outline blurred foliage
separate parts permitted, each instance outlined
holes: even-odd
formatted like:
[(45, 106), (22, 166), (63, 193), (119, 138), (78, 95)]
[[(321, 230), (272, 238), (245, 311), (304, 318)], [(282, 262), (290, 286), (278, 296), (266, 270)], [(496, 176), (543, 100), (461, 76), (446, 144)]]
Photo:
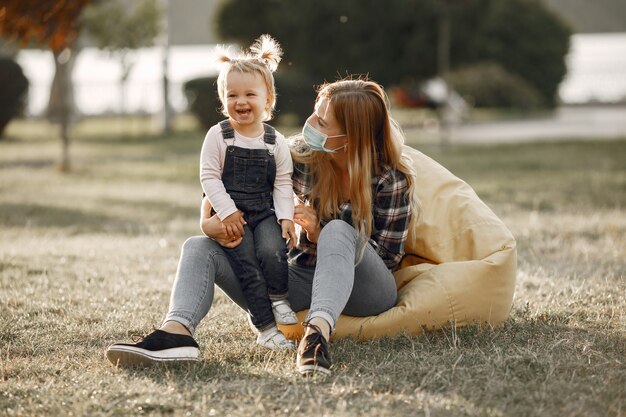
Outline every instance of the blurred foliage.
[(244, 0), (226, 0), (216, 16), (217, 31), (224, 40), (247, 46), (262, 33), (269, 33), (282, 43), (285, 53), (283, 67), (290, 66), (289, 70), (304, 74), (320, 83), (325, 80), (331, 81), (349, 74), (366, 74), (386, 86), (416, 84), (437, 75), (438, 33), (441, 16), (448, 14), (451, 22), (450, 69), (455, 70), (478, 62), (493, 61), (509, 72), (527, 81), (542, 97), (545, 105), (554, 105), (558, 85), (566, 73), (564, 58), (568, 50), (570, 29), (538, 0), (450, 0), (446, 1), (432, 0), (415, 1), (407, 0), (392, 0), (385, 2), (374, 0), (346, 0), (339, 2), (332, 0), (259, 0), (252, 2)]
[(530, 110), (541, 108), (545, 106), (544, 99), (532, 85), (520, 77), (510, 73), (496, 63), (485, 62), (472, 65), (452, 72), (449, 76), (449, 81), (453, 89), (463, 96), (470, 103), (476, 107), (491, 107)]
[(0, 57), (0, 138), (2, 138), (4, 129), (12, 118), (20, 114), (23, 110), (24, 105), (29, 83), (20, 66), (13, 59), (6, 57)]
[(74, 61), (73, 57), (77, 47), (76, 41), (81, 29), (80, 15), (90, 0), (3, 0), (0, 7), (0, 35), (9, 39), (18, 40), (22, 46), (32, 42), (48, 45), (54, 55), (55, 61), (55, 75), (52, 84), (50, 102), (56, 104), (58, 111), (56, 120), (60, 125), (61, 149), (61, 160), (59, 166), (61, 172), (69, 171), (70, 167), (69, 158), (69, 136), (68, 132), (71, 115), (71, 68)]
[(134, 7), (130, 8), (119, 0), (112, 1), (98, 1), (91, 4), (86, 8), (80, 18), (85, 27), (87, 33), (95, 41), (98, 48), (112, 52), (116, 52), (136, 49), (153, 45), (155, 39), (161, 31), (161, 22), (162, 14), (156, 0), (140, 0), (132, 3)]
[(571, 29), (553, 13), (547, 10), (542, 2), (535, 0), (511, 0), (503, 1), (491, 0), (491, 6), (486, 11), (481, 29), (476, 31), (475, 46), (471, 49), (476, 51), (472, 61), (493, 61), (499, 63), (508, 71), (523, 78), (535, 87), (549, 106), (556, 105), (558, 87), (566, 73), (565, 57), (568, 51)]
[(275, 81), (278, 97), (274, 118), (275, 122), (283, 125), (302, 126), (308, 116), (312, 113), (317, 93), (315, 85), (319, 83), (319, 79), (309, 74), (288, 68), (284, 68), (276, 72)]
[(225, 118), (220, 111), (220, 102), (217, 94), (216, 85), (217, 76), (213, 77), (205, 77), (193, 79), (188, 81), (183, 84), (183, 92), (187, 100), (190, 111), (194, 114), (201, 126), (207, 129)]
[(78, 19), (84, 7), (88, 4), (90, 0), (75, 0), (71, 1), (59, 0), (3, 0), (0, 9), (0, 35), (8, 39), (13, 39), (19, 41), (23, 45), (34, 42), (48, 45), (51, 50), (59, 51), (74, 43), (80, 30), (80, 23)]
[(162, 12), (156, 0), (140, 0), (132, 3), (132, 8), (120, 0), (110, 1), (99, 0), (86, 7), (80, 19), (84, 25), (85, 31), (96, 43), (97, 47), (117, 56), (120, 62), (121, 70), (120, 82), (122, 91), (122, 111), (125, 106), (125, 84), (135, 63), (129, 59), (129, 52), (138, 48), (152, 46), (156, 37), (161, 33)]

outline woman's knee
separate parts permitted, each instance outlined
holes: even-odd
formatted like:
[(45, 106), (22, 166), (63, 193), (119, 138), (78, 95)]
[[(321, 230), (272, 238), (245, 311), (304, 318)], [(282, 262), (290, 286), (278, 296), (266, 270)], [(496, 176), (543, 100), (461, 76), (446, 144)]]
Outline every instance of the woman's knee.
[(326, 228), (328, 227), (333, 228), (338, 228), (342, 229), (349, 228), (353, 228), (350, 224), (345, 221), (341, 219), (334, 219), (330, 221), (323, 227)]
[(334, 242), (352, 242), (352, 243), (356, 242), (356, 231), (350, 224), (343, 220), (335, 219), (326, 224), (321, 230), (318, 239), (318, 247), (321, 241), (321, 245), (331, 244)]
[(345, 221), (340, 219), (334, 219), (329, 222), (321, 229), (320, 234), (339, 233), (347, 233), (353, 235), (355, 231), (351, 225)]
[(217, 242), (207, 237), (203, 236), (194, 236), (189, 238), (183, 243), (182, 248), (182, 253), (186, 254), (199, 253), (203, 253), (205, 254), (217, 245)]

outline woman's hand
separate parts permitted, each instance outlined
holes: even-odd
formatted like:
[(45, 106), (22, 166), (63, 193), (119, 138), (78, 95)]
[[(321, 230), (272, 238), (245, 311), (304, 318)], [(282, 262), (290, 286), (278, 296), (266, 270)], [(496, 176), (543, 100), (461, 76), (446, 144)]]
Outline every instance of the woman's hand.
[(316, 243), (319, 235), (320, 229), (319, 220), (318, 220), (316, 211), (312, 208), (303, 204), (299, 204), (295, 206), (294, 215), (294, 219), (295, 223), (301, 226), (306, 233), (307, 239), (311, 242)]
[(201, 220), (200, 224), (202, 232), (208, 237), (218, 242), (222, 246), (228, 248), (233, 248), (237, 246), (241, 243), (242, 237), (235, 238), (229, 237), (224, 231), (222, 224), (217, 215), (211, 215), (211, 205), (207, 198), (205, 197), (202, 202), (201, 209)]

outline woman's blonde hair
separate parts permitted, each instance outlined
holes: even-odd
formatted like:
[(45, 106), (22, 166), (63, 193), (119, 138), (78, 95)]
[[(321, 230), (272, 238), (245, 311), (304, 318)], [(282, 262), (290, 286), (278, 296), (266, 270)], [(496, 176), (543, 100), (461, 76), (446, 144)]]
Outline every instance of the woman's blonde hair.
[(242, 73), (257, 73), (261, 75), (267, 87), (269, 102), (264, 121), (270, 120), (276, 104), (276, 92), (273, 74), (281, 60), (283, 52), (278, 42), (269, 35), (265, 34), (259, 37), (250, 47), (248, 52), (241, 52), (234, 55), (226, 48), (220, 46), (216, 48), (216, 59), (222, 64), (217, 81), (217, 90), (222, 106), (221, 112), (228, 117), (226, 102), (226, 83), (228, 74), (233, 71), (238, 71)]
[[(336, 119), (348, 138), (346, 151), (349, 155), (350, 195), (353, 225), (361, 238), (362, 249), (372, 233), (372, 178), (379, 174), (381, 167), (391, 167), (405, 174), (408, 184), (411, 207), (411, 224), (414, 224), (419, 212), (419, 203), (415, 190), (415, 173), (410, 159), (402, 154), (404, 135), (399, 127), (389, 114), (389, 100), (383, 88), (378, 83), (365, 79), (346, 79), (322, 85), (318, 91), (318, 100), (325, 97), (331, 105)], [(299, 146), (294, 146), (293, 153), (294, 160), (308, 164), (315, 179), (312, 184), (311, 201), (318, 201), (317, 211), (320, 218), (331, 218), (333, 214), (338, 213), (342, 198), (337, 173), (331, 161), (330, 154), (310, 151), (298, 151)]]

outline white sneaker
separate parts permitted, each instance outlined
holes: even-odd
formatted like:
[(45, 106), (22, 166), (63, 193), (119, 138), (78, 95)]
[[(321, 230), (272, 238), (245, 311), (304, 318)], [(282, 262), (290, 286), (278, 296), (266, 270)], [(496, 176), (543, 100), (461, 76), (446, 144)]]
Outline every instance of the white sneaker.
[(268, 331), (262, 333), (258, 335), (256, 343), (271, 350), (295, 350), (295, 343), (285, 338), (284, 334), (274, 327), (274, 328)]
[(281, 300), (279, 301), (272, 302), (272, 311), (274, 315), (277, 324), (285, 325), (298, 324), (298, 319), (295, 313), (291, 308), (290, 303), (286, 300)]

